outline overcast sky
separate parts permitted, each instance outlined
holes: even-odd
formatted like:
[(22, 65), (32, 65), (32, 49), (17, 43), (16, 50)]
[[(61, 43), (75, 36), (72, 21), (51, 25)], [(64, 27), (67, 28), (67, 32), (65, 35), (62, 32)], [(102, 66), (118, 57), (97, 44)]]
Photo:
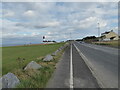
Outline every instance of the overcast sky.
[(98, 31), (97, 27), (99, 26), (97, 24), (99, 21), (100, 25), (100, 29), (101, 33), (105, 32), (106, 31), (110, 31), (112, 28), (116, 33), (118, 29), (118, 3), (116, 2), (107, 3), (107, 2), (98, 3), (92, 2), (77, 2), (79, 3), (67, 2), (62, 3), (60, 2), (48, 2), (50, 3), (44, 2), (39, 3), (35, 2), (36, 3), (30, 2), (32, 3), (25, 2), (21, 3), (19, 2), (15, 2), (7, 3), (9, 2), (4, 3), (0, 4), (1, 6), (2, 4), (2, 12), (0, 11), (1, 16), (0, 17), (0, 22), (2, 22), (2, 32), (2, 36), (3, 44), (26, 44), (31, 42), (32, 43), (38, 43), (42, 42), (42, 36), (45, 36), (47, 40), (52, 40), (61, 41), (65, 40), (70, 39), (70, 32), (71, 34), (71, 38), (73, 39), (77, 39), (82, 38), (86, 36), (94, 36), (92, 35), (98, 36)]

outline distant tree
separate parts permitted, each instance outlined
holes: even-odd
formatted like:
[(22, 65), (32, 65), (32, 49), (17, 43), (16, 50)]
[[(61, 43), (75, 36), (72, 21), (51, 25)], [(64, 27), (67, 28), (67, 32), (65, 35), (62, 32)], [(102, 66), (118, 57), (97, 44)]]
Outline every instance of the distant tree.
[(84, 37), (82, 40), (85, 42), (92, 43), (90, 42), (98, 41), (98, 38), (94, 36), (86, 36), (88, 37)]
[(82, 39), (78, 39), (75, 41), (84, 41)]
[(85, 39), (83, 40), (92, 39), (96, 39), (96, 37), (94, 36), (88, 36), (82, 39)]
[(53, 40), (52, 42), (57, 42)]

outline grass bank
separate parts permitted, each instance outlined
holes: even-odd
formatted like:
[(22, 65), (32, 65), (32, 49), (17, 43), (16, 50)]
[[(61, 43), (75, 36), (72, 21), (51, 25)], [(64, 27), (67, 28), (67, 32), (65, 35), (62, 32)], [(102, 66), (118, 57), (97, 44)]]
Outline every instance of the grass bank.
[[(46, 55), (51, 53), (58, 49), (60, 46), (64, 45), (64, 43), (56, 43), (56, 44), (40, 45), (34, 45), (28, 46), (30, 45), (26, 46), (16, 46), (6, 47), (2, 47), (2, 73), (3, 75), (9, 72), (13, 72), (17, 69), (21, 69), (19, 68), (23, 67), (28, 63), (33, 60), (35, 60), (36, 62), (37, 58), (40, 59)], [(20, 66), (17, 59), (19, 58), (23, 58), (25, 59), (23, 63), (22, 61), (22, 65)]]
[[(7, 72), (11, 72), (15, 74), (19, 79), (20, 80), (20, 84), (15, 87), (20, 88), (45, 88), (46, 85), (48, 81), (52, 75), (54, 71), (56, 68), (56, 64), (62, 55), (62, 54), (64, 51), (65, 50), (60, 51), (56, 56), (55, 55), (53, 60), (48, 62), (44, 62), (42, 59), (45, 55), (50, 54), (57, 50), (57, 49), (65, 44), (66, 43), (56, 43), (58, 44), (41, 45), (23, 46), (6, 47), (3, 47), (3, 73), (6, 74)], [(29, 70), (27, 71), (23, 70), (24, 65), (25, 66), (31, 61), (33, 60), (35, 61), (43, 67), (38, 70)], [(17, 60), (15, 59), (19, 57), (22, 57), (23, 58), (24, 56), (25, 60), (22, 65), (22, 69), (21, 67), (19, 67)]]
[(45, 88), (48, 81), (52, 75), (54, 71), (56, 68), (56, 64), (60, 58), (64, 50), (60, 52), (59, 52), (57, 56), (54, 56), (54, 60), (53, 60), (49, 62), (43, 62), (43, 61), (38, 59), (37, 62), (38, 64), (42, 65), (43, 68), (42, 68), (38, 70), (28, 70), (30, 71), (17, 70), (14, 72), (17, 77), (19, 77), (20, 81), (21, 79), (21, 83), (16, 87), (19, 88)]
[(120, 46), (120, 39), (119, 41), (117, 40), (113, 41), (104, 41), (96, 42), (92, 42), (93, 44), (102, 45), (108, 46), (111, 47), (119, 48)]

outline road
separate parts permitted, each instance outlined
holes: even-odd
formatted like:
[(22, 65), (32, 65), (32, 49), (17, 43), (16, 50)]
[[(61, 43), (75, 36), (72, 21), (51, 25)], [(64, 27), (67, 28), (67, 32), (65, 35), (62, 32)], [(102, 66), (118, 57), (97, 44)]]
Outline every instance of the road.
[(76, 42), (75, 43), (75, 44), (80, 51), (87, 59), (88, 64), (93, 70), (96, 75), (96, 76), (99, 80), (103, 87), (108, 88), (117, 88), (118, 86), (118, 49), (114, 48), (107, 47), (95, 45), (83, 43), (83, 44)]
[(118, 54), (117, 49), (105, 47), (95, 45), (87, 44), (86, 43), (82, 44), (78, 42), (73, 42), (65, 51), (61, 59), (57, 65), (56, 68), (57, 68), (54, 73), (52, 77), (49, 81), (46, 87), (49, 88), (101, 88), (99, 87), (108, 88), (117, 88), (118, 86)]

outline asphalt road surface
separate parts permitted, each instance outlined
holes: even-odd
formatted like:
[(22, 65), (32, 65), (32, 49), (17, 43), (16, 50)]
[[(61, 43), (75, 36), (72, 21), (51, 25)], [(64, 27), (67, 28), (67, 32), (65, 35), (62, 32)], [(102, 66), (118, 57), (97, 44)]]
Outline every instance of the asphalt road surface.
[(57, 68), (54, 73), (52, 77), (49, 81), (46, 87), (47, 88), (99, 88), (99, 87), (98, 83), (96, 79), (93, 75), (88, 67), (82, 58), (74, 45), (74, 43), (70, 45), (65, 51), (59, 63), (58, 63), (56, 68)]
[(88, 44), (84, 43), (74, 42), (73, 43), (69, 45), (69, 46), (65, 51), (61, 59), (57, 65), (56, 69), (52, 77), (49, 81), (47, 85), (47, 88), (101, 88), (118, 88), (118, 49), (107, 47), (100, 46), (96, 45)]
[(88, 62), (88, 67), (89, 65), (92, 69), (94, 73), (94, 76), (98, 79), (99, 83), (103, 86), (101, 87), (108, 88), (118, 88), (118, 49), (114, 48), (107, 47), (95, 45), (83, 43), (75, 42), (74, 44), (83, 55), (85, 57), (87, 64)]

